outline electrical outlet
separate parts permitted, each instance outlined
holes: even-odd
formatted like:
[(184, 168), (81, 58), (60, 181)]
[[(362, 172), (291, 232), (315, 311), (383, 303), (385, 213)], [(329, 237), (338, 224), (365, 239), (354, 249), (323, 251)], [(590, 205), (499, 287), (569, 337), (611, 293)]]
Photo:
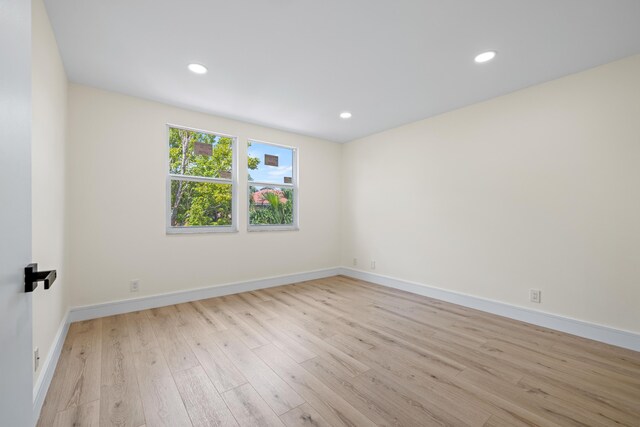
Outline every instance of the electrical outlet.
[(536, 289), (530, 289), (530, 301), (536, 303), (541, 303), (541, 291)]
[(375, 269), (376, 267), (376, 262), (377, 261), (373, 260), (371, 262), (371, 269)]
[(139, 282), (141, 282), (137, 279), (130, 281), (130, 292), (138, 292), (139, 290)]
[(353, 266), (357, 266), (358, 264), (358, 260), (357, 258), (353, 258)]
[(40, 359), (39, 353), (39, 349), (37, 346), (34, 350), (34, 372), (38, 372), (37, 371), (39, 367)]

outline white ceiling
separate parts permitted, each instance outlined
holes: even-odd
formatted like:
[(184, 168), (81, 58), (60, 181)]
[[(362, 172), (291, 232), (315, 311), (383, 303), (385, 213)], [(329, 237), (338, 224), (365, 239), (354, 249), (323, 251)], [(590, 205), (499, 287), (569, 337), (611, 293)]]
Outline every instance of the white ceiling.
[[(640, 0), (182, 0), (45, 0), (70, 81), (219, 115), (342, 142), (421, 119), (640, 52)], [(480, 65), (473, 63), (474, 54), (491, 49), (499, 51), (495, 61)], [(200, 62), (210, 69), (203, 77), (187, 71), (187, 63)], [(337, 115), (346, 109), (354, 114), (351, 120), (342, 120)]]

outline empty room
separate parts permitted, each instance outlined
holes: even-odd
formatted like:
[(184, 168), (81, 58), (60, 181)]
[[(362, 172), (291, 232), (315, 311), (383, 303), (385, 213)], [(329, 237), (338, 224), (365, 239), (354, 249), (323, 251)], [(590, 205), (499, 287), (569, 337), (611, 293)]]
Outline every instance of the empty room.
[(0, 427), (415, 426), (640, 426), (640, 0), (607, 0), (238, 0), (0, 0)]

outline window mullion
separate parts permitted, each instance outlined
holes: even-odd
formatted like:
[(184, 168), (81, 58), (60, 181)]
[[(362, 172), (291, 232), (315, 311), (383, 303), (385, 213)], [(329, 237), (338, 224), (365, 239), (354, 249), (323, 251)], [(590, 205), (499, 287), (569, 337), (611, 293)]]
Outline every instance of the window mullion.
[(295, 184), (283, 183), (264, 182), (254, 181), (249, 181), (249, 186), (273, 187), (284, 188), (295, 188)]
[(202, 182), (206, 182), (222, 184), (233, 184), (233, 180), (229, 179), (217, 178), (213, 178), (197, 176), (181, 175), (173, 174), (169, 174), (170, 178), (173, 180), (185, 181)]

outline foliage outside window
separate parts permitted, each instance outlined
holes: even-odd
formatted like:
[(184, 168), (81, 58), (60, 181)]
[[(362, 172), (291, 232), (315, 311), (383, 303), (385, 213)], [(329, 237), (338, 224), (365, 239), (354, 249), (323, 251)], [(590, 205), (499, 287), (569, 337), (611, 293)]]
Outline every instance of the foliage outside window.
[(297, 156), (295, 148), (254, 141), (248, 142), (249, 198), (249, 230), (289, 230), (297, 228), (297, 172), (296, 168)]
[(171, 233), (183, 232), (235, 231), (235, 175), (235, 138), (208, 132), (172, 126), (168, 126), (169, 139), (168, 206), (167, 231)]

